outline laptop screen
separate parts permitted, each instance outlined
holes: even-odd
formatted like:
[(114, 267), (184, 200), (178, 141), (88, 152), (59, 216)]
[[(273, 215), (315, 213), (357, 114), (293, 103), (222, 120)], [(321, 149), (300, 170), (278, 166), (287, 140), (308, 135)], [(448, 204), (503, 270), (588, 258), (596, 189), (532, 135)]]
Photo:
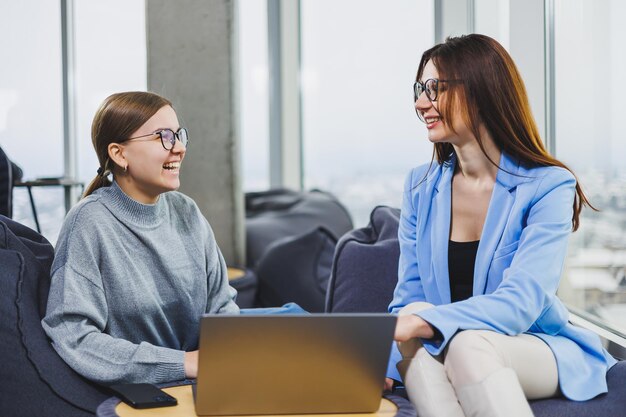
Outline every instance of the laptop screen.
[(373, 412), (379, 408), (387, 364), (393, 340), (396, 317), (386, 314), (363, 313), (356, 314), (266, 315), (207, 315), (202, 318), (196, 398), (196, 413), (200, 416), (209, 415), (336, 413)]

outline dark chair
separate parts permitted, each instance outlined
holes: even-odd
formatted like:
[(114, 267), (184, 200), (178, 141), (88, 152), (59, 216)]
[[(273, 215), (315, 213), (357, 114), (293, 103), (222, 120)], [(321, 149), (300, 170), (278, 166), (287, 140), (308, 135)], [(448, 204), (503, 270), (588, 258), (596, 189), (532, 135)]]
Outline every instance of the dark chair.
[(49, 242), (36, 232), (4, 216), (0, 216), (0, 357), (2, 361), (0, 368), (0, 415), (13, 417), (26, 416), (92, 416), (101, 402), (108, 397), (101, 389), (76, 373), (60, 358), (52, 347), (40, 323), (45, 312), (50, 282), (49, 274), (54, 252)]
[(246, 209), (247, 265), (255, 272), (258, 279), (257, 298), (256, 307), (275, 307), (290, 302), (295, 302), (311, 312), (323, 312), (325, 295), (335, 244), (340, 236), (353, 228), (352, 221), (346, 209), (332, 194), (318, 190), (307, 192), (301, 192), (284, 189), (276, 189), (263, 192), (247, 193), (245, 197)]
[(21, 179), (22, 175), (22, 170), (10, 160), (0, 146), (0, 215), (12, 218), (13, 198), (13, 184)]
[[(399, 210), (386, 207), (376, 207), (372, 213), (370, 223), (367, 227), (349, 232), (338, 242), (334, 257), (331, 276), (327, 293), (326, 312), (386, 312), (397, 281), (399, 250), (397, 235), (399, 220)], [(610, 391), (587, 402), (576, 402), (561, 398), (532, 401), (531, 407), (536, 417), (623, 417), (626, 413), (626, 361), (621, 361), (608, 372), (607, 379)]]
[(229, 267), (228, 270), (229, 282), (230, 286), (237, 290), (236, 304), (241, 308), (253, 308), (256, 304), (256, 297), (258, 282), (256, 275), (251, 269), (245, 268), (241, 268)]
[(397, 235), (400, 210), (383, 206), (378, 206), (371, 212), (369, 226), (354, 230), (342, 236), (337, 244), (334, 256), (326, 299), (325, 312), (386, 312), (392, 298), (393, 292), (397, 282), (399, 250)]
[(291, 302), (296, 303), (309, 312), (323, 312), (326, 292), (333, 255), (337, 241), (333, 234), (322, 226), (305, 233), (294, 237), (286, 237), (273, 243), (258, 263), (256, 270), (258, 281), (257, 296), (258, 306), (265, 307), (275, 307)]
[(352, 220), (346, 209), (332, 194), (318, 190), (302, 192), (285, 189), (276, 189), (262, 192), (246, 193), (245, 198), (246, 226), (246, 262), (248, 267), (254, 268), (275, 241), (282, 239), (302, 235), (322, 226), (337, 239), (353, 228)]

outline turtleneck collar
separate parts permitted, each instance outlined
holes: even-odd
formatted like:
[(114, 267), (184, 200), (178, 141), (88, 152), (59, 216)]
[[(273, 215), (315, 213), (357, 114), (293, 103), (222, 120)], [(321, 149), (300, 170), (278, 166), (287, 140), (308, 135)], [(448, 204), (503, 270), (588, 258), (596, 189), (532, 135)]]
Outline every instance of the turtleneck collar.
[(96, 191), (103, 196), (102, 203), (115, 215), (123, 221), (127, 221), (138, 226), (151, 227), (159, 225), (164, 220), (167, 208), (163, 196), (160, 196), (155, 204), (143, 204), (133, 199), (126, 194), (124, 192), (114, 180), (110, 186), (101, 188)]

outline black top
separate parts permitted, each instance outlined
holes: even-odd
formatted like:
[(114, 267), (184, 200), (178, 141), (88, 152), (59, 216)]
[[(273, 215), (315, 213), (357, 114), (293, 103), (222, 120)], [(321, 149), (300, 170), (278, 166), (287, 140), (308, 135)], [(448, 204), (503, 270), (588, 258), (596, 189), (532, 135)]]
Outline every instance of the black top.
[(464, 300), (472, 296), (474, 276), (474, 271), (475, 261), (479, 243), (481, 241), (461, 242), (457, 242), (450, 240), (448, 251), (448, 261), (449, 277), (451, 300), (453, 302)]

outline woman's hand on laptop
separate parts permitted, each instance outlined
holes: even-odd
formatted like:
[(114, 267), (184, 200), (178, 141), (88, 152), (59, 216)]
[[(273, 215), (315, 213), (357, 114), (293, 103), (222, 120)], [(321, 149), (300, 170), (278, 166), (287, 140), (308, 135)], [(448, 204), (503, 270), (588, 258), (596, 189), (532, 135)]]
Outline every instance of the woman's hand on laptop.
[(409, 314), (407, 315), (403, 315), (398, 317), (395, 330), (394, 339), (400, 342), (405, 342), (414, 338), (423, 338), (428, 339), (434, 337), (435, 333), (431, 325), (420, 317), (413, 314)]
[(198, 350), (189, 352), (185, 352), (184, 359), (184, 363), (185, 377), (190, 379), (197, 378), (198, 370)]

